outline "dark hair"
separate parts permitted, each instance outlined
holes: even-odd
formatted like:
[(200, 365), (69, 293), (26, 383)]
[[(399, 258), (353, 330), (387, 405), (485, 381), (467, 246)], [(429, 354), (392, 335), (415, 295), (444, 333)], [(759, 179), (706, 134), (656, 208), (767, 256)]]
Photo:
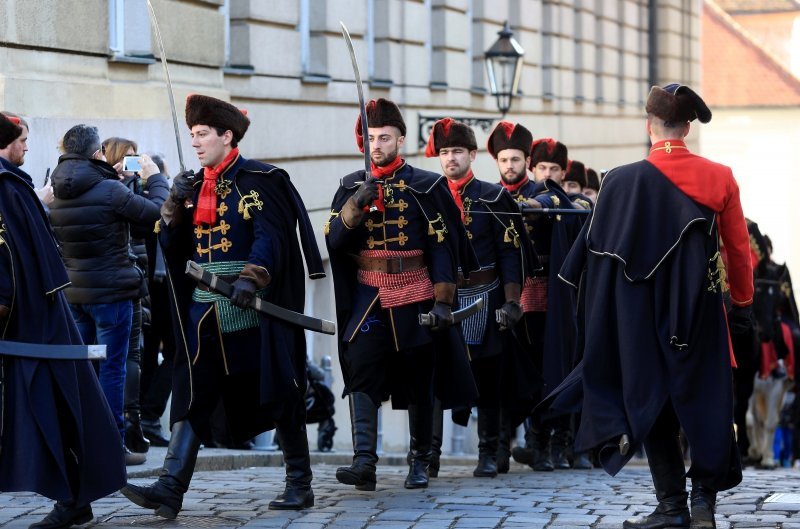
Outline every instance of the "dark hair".
[(101, 145), (97, 127), (87, 125), (83, 124), (79, 124), (69, 129), (65, 134), (61, 143), (63, 153), (76, 154), (91, 158), (96, 151), (100, 149)]
[(1, 113), (7, 117), (13, 117), (19, 119), (19, 124), (20, 126), (24, 126), (26, 129), (30, 130), (28, 123), (23, 117), (18, 114), (8, 111), (2, 111)]
[[(209, 126), (217, 132), (218, 136), (223, 136), (227, 129), (226, 129), (219, 127), (213, 126)], [(238, 141), (235, 136), (234, 134), (232, 137), (231, 148), (236, 148), (238, 145)]]

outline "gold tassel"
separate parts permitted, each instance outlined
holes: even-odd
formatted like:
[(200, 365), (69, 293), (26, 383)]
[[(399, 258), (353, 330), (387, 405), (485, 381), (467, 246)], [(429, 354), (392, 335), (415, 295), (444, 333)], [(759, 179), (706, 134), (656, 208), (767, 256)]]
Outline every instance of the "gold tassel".
[(156, 221), (154, 225), (153, 233), (157, 234), (160, 233), (161, 229), (160, 228), (160, 219)]
[(433, 235), (437, 232), (434, 229), (433, 224), (434, 223), (430, 222), (429, 223), (428, 235)]
[(243, 216), (244, 220), (249, 220), (251, 219), (251, 215), (249, 213), (249, 208), (245, 206)]

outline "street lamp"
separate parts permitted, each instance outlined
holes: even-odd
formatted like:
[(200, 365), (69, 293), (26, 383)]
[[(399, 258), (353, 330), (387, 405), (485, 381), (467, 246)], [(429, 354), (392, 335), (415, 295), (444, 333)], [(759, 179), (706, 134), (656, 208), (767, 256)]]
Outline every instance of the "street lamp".
[(485, 59), (491, 94), (497, 97), (497, 105), (504, 117), (510, 108), (512, 99), (518, 90), (522, 68), (524, 50), (514, 38), (507, 20), (502, 30), (498, 32), (499, 38), (485, 53)]

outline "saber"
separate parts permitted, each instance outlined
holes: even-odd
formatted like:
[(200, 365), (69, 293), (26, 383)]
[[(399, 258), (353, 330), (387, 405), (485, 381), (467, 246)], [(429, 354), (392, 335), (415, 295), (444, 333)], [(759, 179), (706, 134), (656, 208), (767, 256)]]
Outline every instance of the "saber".
[[(483, 306), (483, 299), (479, 298), (475, 302), (468, 306), (452, 313), (454, 324), (459, 323), (465, 319), (481, 310)], [(436, 316), (430, 313), (425, 314), (419, 314), (419, 325), (424, 326), (431, 327), (436, 325)]]
[[(336, 325), (330, 321), (316, 318), (281, 307), (257, 297), (253, 297), (250, 304), (251, 308), (265, 315), (305, 329), (330, 335), (334, 335), (336, 331)], [(204, 285), (213, 291), (230, 299), (233, 290), (232, 286), (214, 274), (204, 269), (193, 261), (189, 260), (186, 265), (186, 274), (199, 283)]]
[(172, 115), (175, 136), (180, 168), (180, 172), (185, 172), (185, 164), (180, 139), (180, 131), (177, 116), (174, 98), (172, 85), (169, 73), (165, 49), (159, 28), (155, 11), (153, 6), (151, 0), (147, 0), (147, 4), (149, 9), (151, 22), (154, 29), (161, 57), (161, 61), (163, 68), (167, 85), (169, 102)]
[(470, 215), (480, 214), (493, 215), (518, 216), (528, 215), (543, 214), (559, 215), (564, 214), (589, 215), (593, 210), (581, 209), (541, 208), (523, 207), (520, 212), (487, 211), (474, 210), (470, 211)]
[(58, 360), (102, 360), (106, 359), (106, 345), (74, 345), (52, 344), (38, 344), (0, 340), (0, 356), (9, 356), (35, 359)]
[[(355, 78), (359, 102), (363, 143), (365, 170), (365, 179), (372, 178), (371, 169), (371, 160), (369, 144), (368, 122), (361, 78), (354, 49), (349, 32), (343, 22), (340, 21), (343, 36), (345, 40), (350, 56)], [(373, 203), (370, 207), (370, 212), (376, 211), (376, 207)]]

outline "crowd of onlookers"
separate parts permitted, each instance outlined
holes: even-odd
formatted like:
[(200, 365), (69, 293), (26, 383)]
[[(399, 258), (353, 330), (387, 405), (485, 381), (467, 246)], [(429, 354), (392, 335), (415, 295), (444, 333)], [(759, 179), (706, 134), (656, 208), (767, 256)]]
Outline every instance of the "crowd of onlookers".
[[(68, 129), (59, 145), (61, 155), (54, 170), (46, 175), (44, 185), (34, 190), (46, 208), (68, 273), (70, 285), (64, 292), (84, 343), (106, 345), (106, 360), (96, 363), (98, 379), (116, 421), (125, 449), (126, 464), (141, 464), (150, 445), (167, 446), (168, 440), (160, 424), (171, 392), (171, 371), (174, 343), (165, 280), (165, 265), (154, 230), (162, 205), (169, 193), (169, 178), (163, 156), (156, 153), (139, 153), (137, 143), (119, 136), (101, 140), (96, 127), (81, 124)], [(5, 116), (17, 117), (24, 133), (7, 148), (8, 161), (18, 167), (24, 164), (29, 128), (25, 119), (4, 111)]]

